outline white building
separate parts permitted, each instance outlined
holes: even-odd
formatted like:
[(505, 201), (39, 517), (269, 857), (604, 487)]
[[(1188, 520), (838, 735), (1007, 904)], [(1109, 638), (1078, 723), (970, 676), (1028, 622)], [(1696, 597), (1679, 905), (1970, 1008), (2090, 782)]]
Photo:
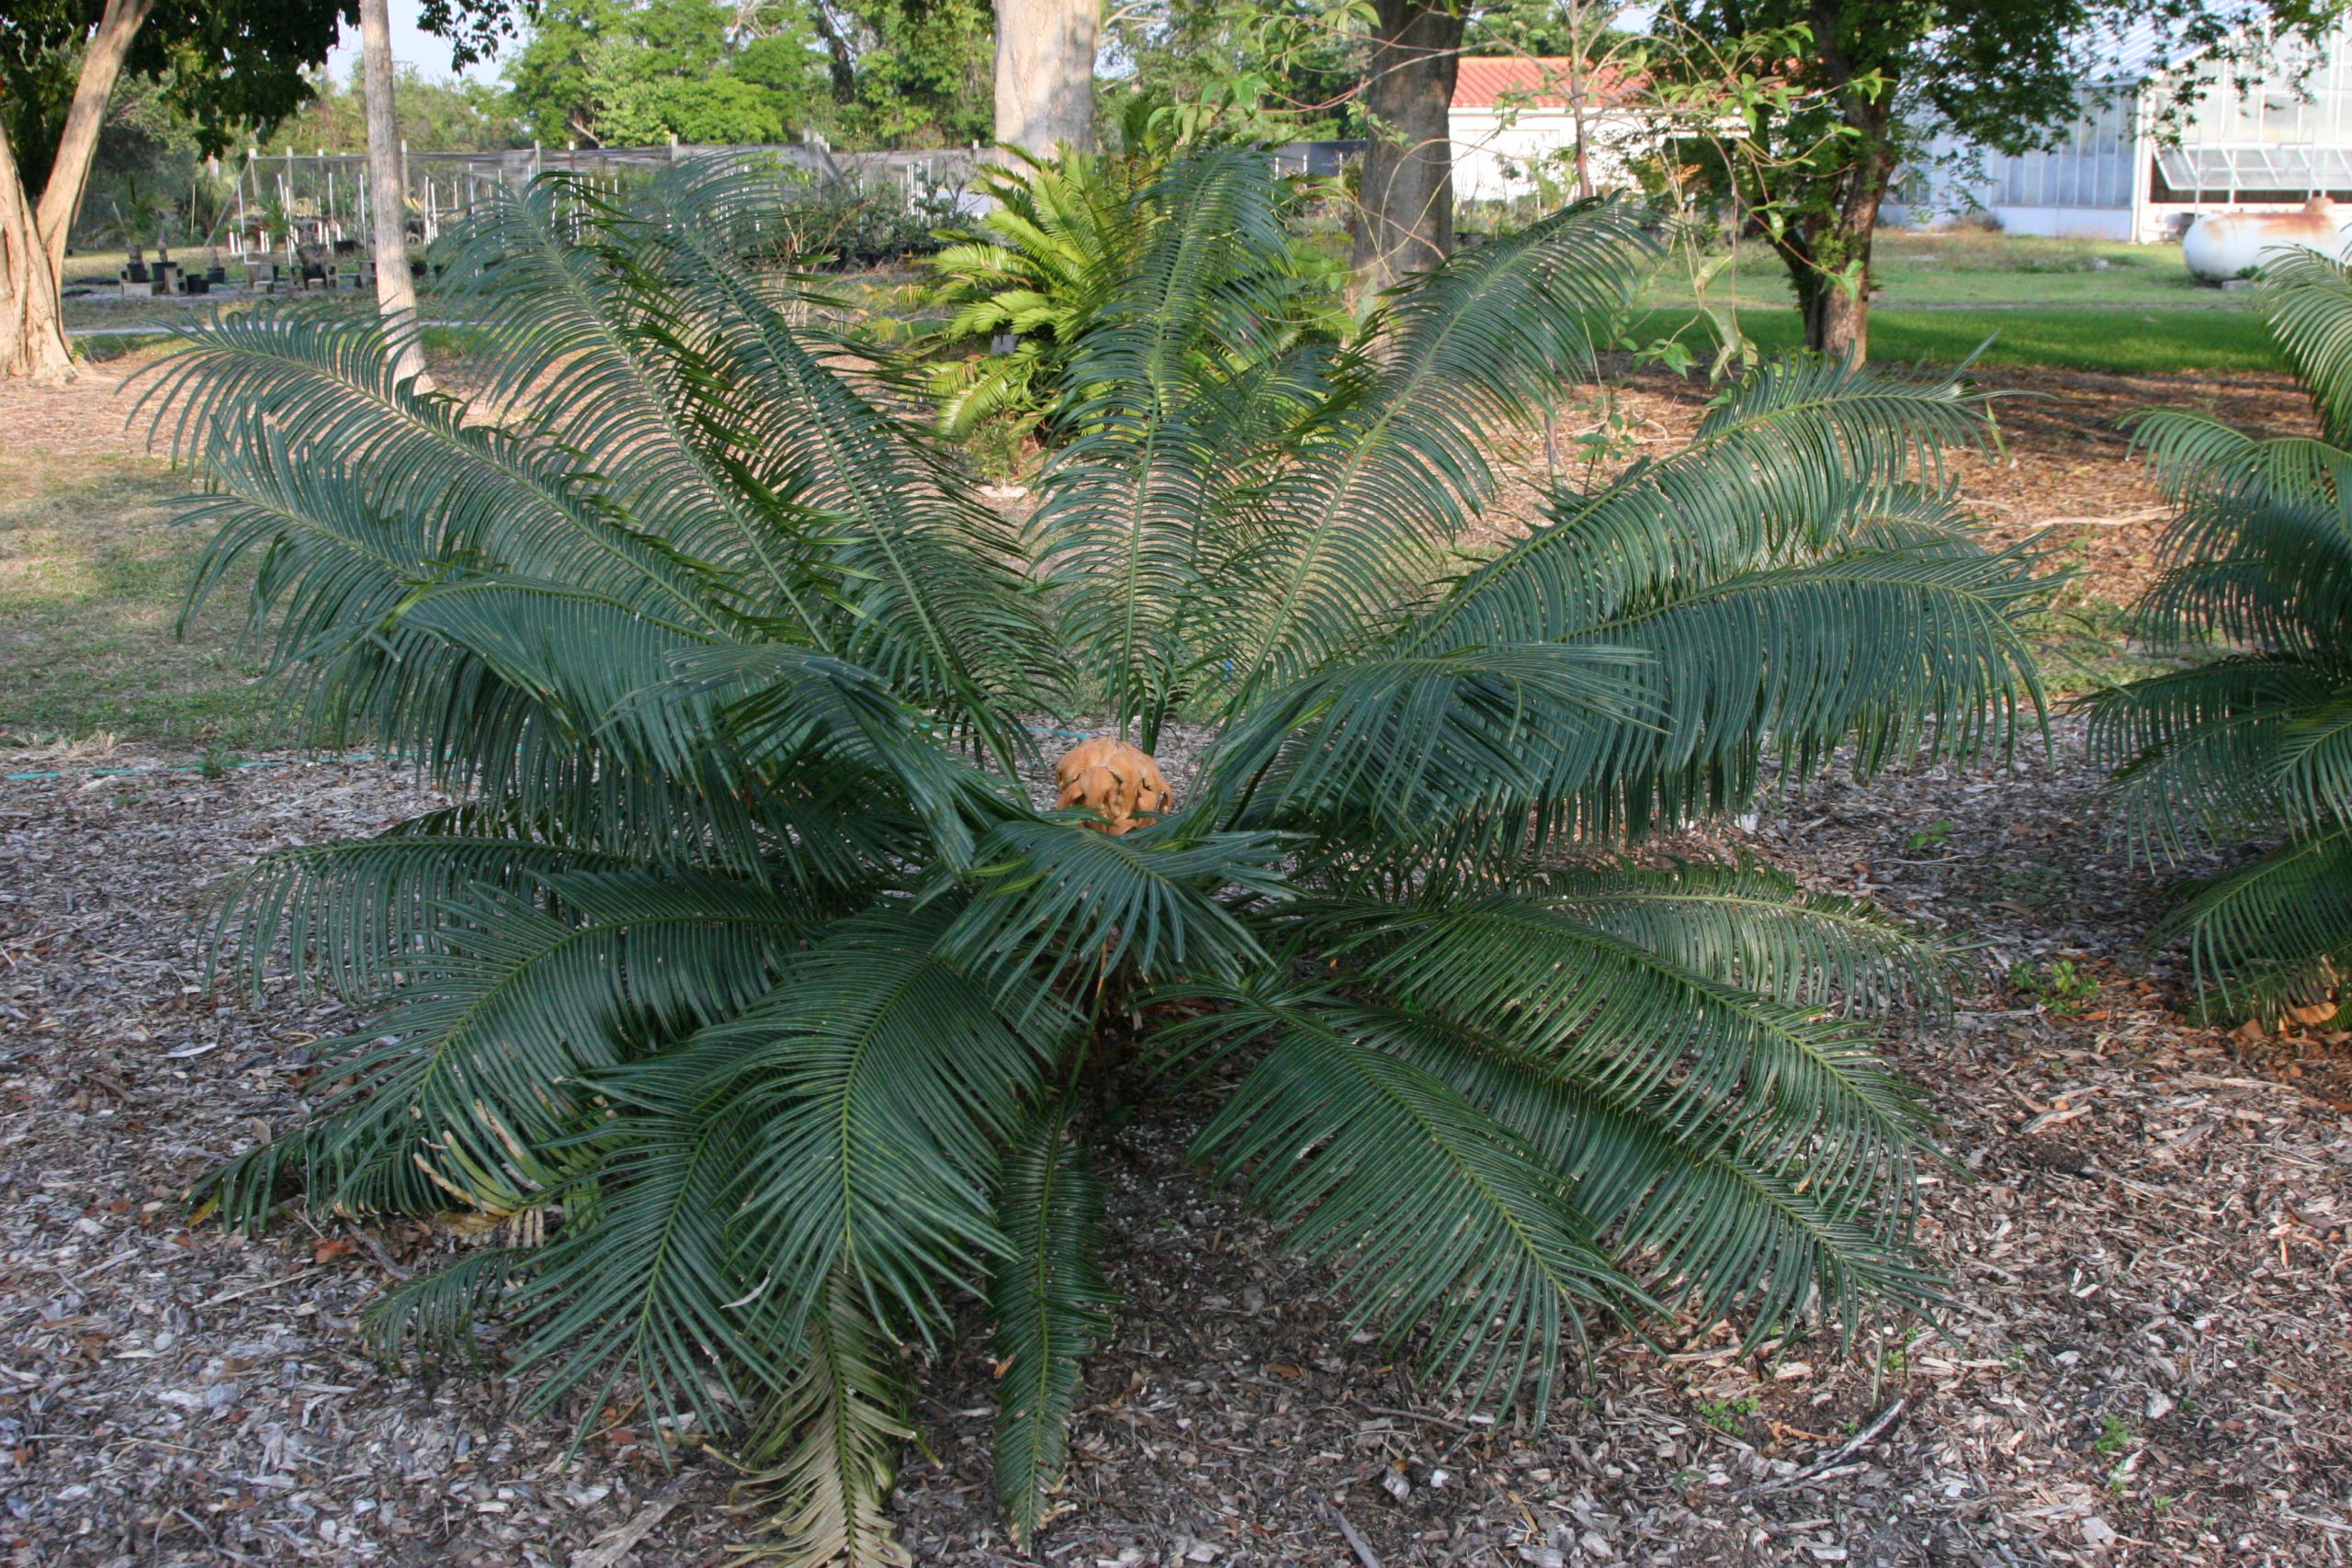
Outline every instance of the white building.
[[(2111, 50), (2112, 66), (2082, 85), (2080, 117), (2053, 149), (2010, 157), (1944, 137), (1896, 186), (1906, 199), (1887, 204), (1887, 222), (1939, 222), (1986, 210), (2011, 232), (2151, 242), (2174, 238), (2193, 216), (2210, 210), (2291, 210), (2317, 195), (2352, 202), (2352, 28), (2340, 28), (2324, 38), (2315, 57), (2282, 60), (2260, 75), (2179, 53), (2157, 25), (2143, 25)], [(2173, 118), (2165, 109), (2192, 84), (2206, 86), (2202, 96)]]
[(1577, 187), (1576, 153), (1580, 104), (1589, 176), (1597, 192), (1631, 185), (1630, 162), (1655, 144), (1659, 124), (1655, 111), (1643, 108), (1623, 73), (1562, 57), (1464, 57), (1458, 62), (1457, 79), (1449, 112), (1454, 196), (1459, 202), (1502, 202), (1542, 195), (1573, 197)]

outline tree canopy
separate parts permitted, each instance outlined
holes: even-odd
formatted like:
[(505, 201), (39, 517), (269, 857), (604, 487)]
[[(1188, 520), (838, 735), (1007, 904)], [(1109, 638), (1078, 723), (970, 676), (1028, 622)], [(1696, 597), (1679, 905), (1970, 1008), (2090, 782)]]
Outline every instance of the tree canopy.
[[(505, 94), (493, 85), (466, 80), (442, 81), (426, 78), (412, 66), (400, 70), (395, 101), (401, 138), (414, 151), (478, 150), (515, 144), (518, 128)], [(358, 68), (356, 63), (348, 79), (340, 82), (321, 73), (313, 83), (313, 96), (254, 142), (265, 152), (288, 151), (358, 153), (366, 152), (366, 127)], [(119, 107), (108, 132), (124, 118)]]
[[(164, 106), (185, 121), (207, 152), (230, 147), (254, 124), (272, 124), (299, 107), (314, 90), (306, 71), (325, 58), (345, 21), (357, 15), (354, 0), (158, 0), (140, 26), (121, 67), (126, 77), (153, 79)], [(45, 186), (80, 72), (84, 47), (106, 9), (102, 0), (12, 0), (0, 10), (0, 115), (27, 187), (37, 191)]]
[(708, 143), (774, 141), (813, 130), (858, 144), (942, 144), (984, 138), (991, 26), (985, 0), (945, 0), (920, 6), (899, 0), (731, 6), (707, 0), (556, 0), (542, 10), (530, 41), (508, 68), (515, 110), (530, 134), (548, 143), (656, 144), (669, 138)]

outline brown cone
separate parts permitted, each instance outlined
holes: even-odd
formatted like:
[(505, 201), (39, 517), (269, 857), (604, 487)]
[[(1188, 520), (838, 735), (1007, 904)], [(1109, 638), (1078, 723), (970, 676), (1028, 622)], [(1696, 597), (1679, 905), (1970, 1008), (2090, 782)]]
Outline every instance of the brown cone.
[(1174, 797), (1153, 759), (1148, 752), (1111, 736), (1091, 739), (1071, 749), (1055, 765), (1055, 778), (1059, 790), (1057, 807), (1082, 807), (1096, 812), (1102, 830), (1117, 836), (1156, 820), (1158, 813), (1172, 807)]

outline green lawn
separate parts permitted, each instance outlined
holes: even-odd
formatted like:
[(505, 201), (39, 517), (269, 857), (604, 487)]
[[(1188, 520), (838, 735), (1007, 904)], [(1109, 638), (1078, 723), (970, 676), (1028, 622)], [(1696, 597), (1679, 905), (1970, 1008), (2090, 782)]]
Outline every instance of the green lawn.
[[(2198, 284), (2188, 276), (2177, 246), (2015, 236), (1969, 230), (1930, 234), (1882, 230), (1873, 245), (1873, 264), (1880, 304), (1896, 308), (2094, 306), (2233, 311), (2244, 310), (2245, 296)], [(1743, 244), (1736, 261), (1715, 275), (1707, 288), (1712, 300), (1747, 305), (1780, 305), (1789, 299), (1785, 267), (1764, 244), (1750, 240)], [(1690, 261), (1678, 256), (1652, 283), (1645, 302), (1660, 305), (1688, 303), (1693, 297)]]
[[(2242, 310), (2148, 310), (2128, 308), (1906, 309), (1878, 305), (1870, 314), (1870, 357), (1878, 364), (1954, 365), (1977, 355), (1976, 363), (1992, 367), (2055, 368), (2133, 374), (2219, 373), (2278, 370), (2284, 367), (2259, 318)], [(1657, 308), (1634, 318), (1629, 334), (1637, 344), (1679, 335), (1703, 365), (1712, 355), (1714, 339), (1706, 321), (1685, 309)], [(1740, 330), (1768, 355), (1802, 347), (1802, 324), (1792, 308), (1777, 306), (1744, 308), (1737, 316)]]
[[(1990, 367), (2141, 373), (2221, 373), (2277, 370), (2282, 367), (2245, 295), (2196, 285), (2185, 272), (2177, 246), (2033, 238), (1963, 230), (1934, 234), (1883, 231), (1873, 249), (1878, 286), (1871, 315), (1871, 355), (1879, 362), (1948, 365), (1963, 361), (1991, 340), (1977, 362)], [(1786, 351), (1802, 344), (1783, 267), (1767, 247), (1751, 242), (1707, 284), (1708, 303), (1734, 310), (1742, 332), (1768, 353)], [(1642, 299), (1650, 309), (1634, 323), (1636, 342), (1682, 334), (1703, 362), (1713, 355), (1713, 334), (1693, 318), (1694, 291), (1688, 263), (1678, 258), (1657, 277)]]
[(202, 541), (170, 521), (172, 498), (186, 492), (185, 481), (156, 462), (142, 459), (0, 450), (0, 734), (17, 739), (88, 737), (98, 732), (185, 747), (255, 745), (266, 738), (273, 696), (254, 680), (260, 666), (236, 644), (245, 593), (243, 581), (225, 587), (183, 642), (173, 626)]

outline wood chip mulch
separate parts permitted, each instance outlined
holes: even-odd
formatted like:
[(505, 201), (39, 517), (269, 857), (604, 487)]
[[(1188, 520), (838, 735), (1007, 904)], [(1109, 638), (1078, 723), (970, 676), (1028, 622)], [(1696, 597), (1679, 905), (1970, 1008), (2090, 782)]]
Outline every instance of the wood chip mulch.
[[(960, 1564), (2342, 1562), (2352, 1551), (2352, 1401), (2346, 1401), (2352, 1081), (2343, 1033), (2253, 1043), (2184, 1022), (2180, 978), (2136, 946), (2162, 894), (2109, 840), (2070, 727), (2056, 760), (1815, 787), (1771, 807), (1745, 843), (1821, 886), (1860, 892), (1974, 949), (1973, 994), (1894, 1049), (1945, 1123), (1924, 1240), (1953, 1286), (1941, 1323), (1868, 1322), (1849, 1349), (1825, 1335), (1742, 1355), (1728, 1329), (1686, 1324), (1663, 1351), (1615, 1341), (1542, 1431), (1481, 1421), (1345, 1332), (1328, 1275), (1282, 1257), (1266, 1229), (1181, 1166), (1196, 1107), (1142, 1117), (1119, 1143), (1114, 1282), (1126, 1298), (1116, 1339), (1092, 1364), (1064, 1518), (1029, 1557), (1012, 1552), (988, 1506), (989, 1378), (976, 1337), (929, 1368), (899, 1511), (918, 1562)], [(290, 1222), (258, 1242), (187, 1225), (187, 1181), (316, 1100), (312, 1042), (348, 1024), (332, 1006), (281, 994), (261, 1008), (208, 989), (199, 958), (206, 901), (227, 869), (273, 846), (371, 830), (425, 804), (407, 780), (369, 762), (105, 774), (188, 762), (133, 750), (101, 758), (13, 755), (0, 771), (63, 773), (0, 785), (0, 1545), (19, 1562), (717, 1563), (742, 1528), (726, 1510), (730, 1472), (708, 1454), (664, 1472), (624, 1401), (573, 1458), (562, 1421), (513, 1419), (510, 1382), (389, 1374), (358, 1354), (352, 1325), (369, 1294), (460, 1242), (440, 1228)], [(2010, 967), (2066, 957), (2101, 987), (2068, 1018), (2010, 987)]]
[[(1543, 1430), (1482, 1422), (1345, 1332), (1328, 1275), (1281, 1257), (1266, 1229), (1182, 1167), (1197, 1107), (1163, 1107), (1125, 1133), (1114, 1179), (1119, 1333), (1091, 1367), (1064, 1518), (1028, 1556), (1013, 1553), (988, 1504), (989, 1371), (976, 1337), (929, 1368), (899, 1510), (916, 1560), (944, 1565), (1812, 1563), (2341, 1564), (2352, 1561), (2352, 1034), (2316, 1029), (2247, 1038), (2194, 1025), (2182, 976), (2140, 945), (2165, 892), (2115, 843), (2073, 726), (2061, 723), (2056, 758), (1813, 787), (1733, 840), (1822, 887), (1863, 894), (1972, 949), (1970, 994), (1893, 1048), (1944, 1124), (1924, 1240), (1953, 1287), (1939, 1325), (1883, 1321), (1743, 1356), (1727, 1328), (1686, 1325), (1663, 1350), (1611, 1342)], [(186, 757), (128, 750), (106, 756), (0, 754), (0, 772), (62, 774), (0, 784), (0, 1547), (14, 1563), (718, 1564), (742, 1533), (715, 1455), (664, 1471), (627, 1400), (601, 1413), (576, 1456), (564, 1421), (516, 1419), (508, 1380), (389, 1374), (357, 1353), (355, 1315), (376, 1290), (461, 1243), (444, 1228), (292, 1222), (255, 1242), (187, 1224), (187, 1183), (319, 1098), (311, 1043), (350, 1024), (332, 1005), (278, 993), (260, 1008), (209, 990), (200, 962), (208, 901), (229, 869), (271, 847), (368, 831), (424, 807), (424, 792), (377, 764), (304, 761), (205, 780)], [(2005, 536), (2057, 519), (2091, 593), (2121, 602), (2144, 581), (2161, 517), (2111, 425), (2131, 406), (2205, 401), (2241, 424), (2302, 429), (2309, 416), (2285, 380), (1991, 375), (2001, 402), (2007, 453), (1962, 459), (1963, 488)], [(0, 424), (53, 450), (124, 451), (111, 366), (62, 393), (0, 387)], [(1627, 395), (1656, 440), (1678, 442), (1701, 396), (1645, 381)], [(2010, 983), (2064, 960), (2099, 985), (2054, 1007)]]

